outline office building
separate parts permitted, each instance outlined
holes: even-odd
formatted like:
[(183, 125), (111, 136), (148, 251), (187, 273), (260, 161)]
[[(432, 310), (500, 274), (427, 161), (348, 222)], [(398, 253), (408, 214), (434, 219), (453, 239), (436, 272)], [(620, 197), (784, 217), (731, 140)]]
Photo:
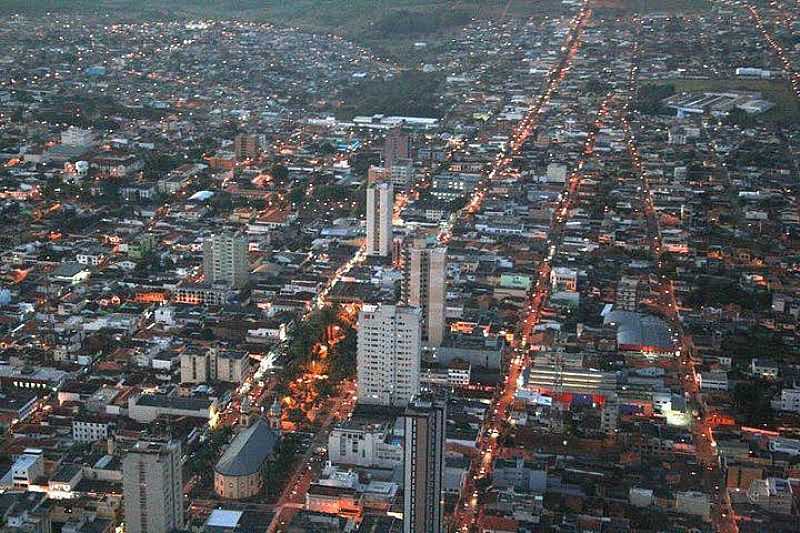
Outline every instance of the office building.
[(368, 255), (386, 257), (390, 257), (393, 234), (392, 229), (393, 205), (394, 197), (392, 184), (388, 182), (381, 182), (377, 183), (370, 183), (367, 188), (366, 210), (367, 214), (367, 242), (366, 249)]
[(134, 444), (124, 457), (122, 465), (123, 473), (123, 490), (126, 532), (131, 533), (167, 533), (183, 527), (184, 522), (183, 513), (181, 464), (181, 446), (179, 440), (141, 440)]
[(421, 308), (423, 317), (422, 332), (423, 343), (428, 346), (435, 347), (441, 345), (444, 336), (445, 324), (446, 289), (446, 248), (428, 244), (427, 240), (420, 238), (412, 238), (407, 245), (404, 254), (404, 272), (402, 288), (402, 301), (407, 305)]
[(204, 241), (203, 246), (204, 260), (203, 265), (206, 282), (212, 284), (222, 284), (237, 288), (240, 288), (247, 284), (249, 275), (248, 246), (247, 240), (242, 235), (225, 233), (214, 235)]
[(415, 398), (407, 408), (403, 417), (404, 425), (404, 533), (426, 533), (443, 531), (443, 482), (446, 423), (446, 401), (426, 395)]
[(383, 153), (384, 163), (384, 167), (388, 169), (395, 165), (401, 159), (409, 159), (411, 155), (410, 136), (401, 128), (397, 127), (390, 130), (386, 136)]
[(359, 315), (358, 330), (357, 363), (358, 397), (360, 403), (394, 406), (405, 406), (413, 396), (419, 392), (420, 376), (421, 330), (421, 313), (419, 308), (393, 305), (364, 305)]
[(259, 154), (259, 145), (257, 136), (250, 134), (238, 134), (234, 139), (234, 153), (237, 161), (251, 160), (257, 158)]

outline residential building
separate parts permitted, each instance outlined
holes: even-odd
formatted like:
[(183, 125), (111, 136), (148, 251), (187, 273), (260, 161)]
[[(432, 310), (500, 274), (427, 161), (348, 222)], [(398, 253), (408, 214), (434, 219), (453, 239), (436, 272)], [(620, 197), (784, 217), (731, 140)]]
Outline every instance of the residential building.
[(69, 128), (61, 133), (61, 144), (69, 146), (77, 146), (81, 147), (86, 146), (92, 146), (95, 142), (94, 134), (91, 130), (78, 128), (74, 126), (70, 126)]
[(391, 168), (400, 159), (409, 159), (411, 154), (410, 136), (402, 128), (399, 127), (390, 129), (386, 136), (383, 150), (384, 168)]
[(421, 308), (423, 317), (422, 332), (423, 343), (434, 348), (441, 345), (444, 337), (445, 323), (446, 289), (446, 248), (434, 245), (429, 245), (425, 239), (413, 238), (405, 248), (404, 257), (404, 266), (402, 290), (402, 299), (405, 304)]
[(93, 416), (83, 416), (74, 418), (72, 422), (72, 431), (73, 439), (78, 442), (94, 442), (107, 439), (111, 432), (112, 421), (105, 417)]
[(141, 440), (131, 447), (123, 458), (123, 489), (126, 531), (130, 533), (168, 533), (175, 529), (181, 529), (184, 523), (183, 506), (183, 491), (181, 469), (181, 445), (179, 440)]
[(437, 533), (444, 530), (443, 515), (443, 490), (444, 456), (446, 425), (446, 401), (428, 396), (422, 396), (414, 399), (404, 413), (404, 533)]
[(617, 286), (616, 299), (615, 307), (619, 309), (630, 311), (636, 311), (640, 298), (641, 288), (641, 284), (638, 278), (630, 276), (623, 276), (620, 280)]
[(778, 410), (791, 412), (800, 413), (800, 383), (795, 383), (793, 387), (786, 387), (781, 390), (780, 396), (773, 401), (773, 407)]
[(234, 139), (234, 153), (237, 161), (251, 160), (257, 158), (259, 154), (259, 149), (258, 136), (251, 134), (238, 134)]
[(394, 193), (392, 182), (380, 182), (378, 183), (370, 183), (367, 188), (366, 209), (367, 222), (366, 233), (366, 251), (368, 255), (386, 257), (390, 257), (393, 234), (392, 225)]
[(206, 282), (211, 284), (218, 283), (223, 283), (236, 288), (241, 288), (247, 284), (249, 276), (248, 243), (244, 237), (238, 234), (221, 233), (206, 239), (203, 243), (203, 252), (204, 256), (203, 267)]
[(406, 306), (384, 305), (364, 305), (359, 315), (357, 358), (358, 396), (361, 403), (397, 406), (404, 406), (419, 392), (421, 340), (421, 312), (419, 308)]

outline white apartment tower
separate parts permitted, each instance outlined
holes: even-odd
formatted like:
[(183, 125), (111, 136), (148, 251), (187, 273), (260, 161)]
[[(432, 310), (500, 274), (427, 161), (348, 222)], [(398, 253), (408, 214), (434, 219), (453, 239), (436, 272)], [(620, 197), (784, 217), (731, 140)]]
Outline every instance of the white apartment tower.
[(421, 336), (421, 313), (419, 308), (397, 305), (364, 305), (359, 315), (357, 351), (357, 369), (358, 399), (360, 403), (393, 406), (406, 406), (412, 397), (419, 392), (420, 382)]
[(406, 305), (420, 307), (423, 315), (422, 334), (423, 343), (427, 346), (434, 347), (441, 345), (445, 333), (446, 281), (446, 248), (434, 245), (429, 245), (424, 238), (413, 238), (404, 249), (404, 268), (402, 288), (402, 300)]
[(248, 242), (244, 237), (238, 234), (223, 233), (212, 236), (203, 241), (203, 252), (204, 256), (203, 267), (206, 281), (211, 284), (222, 283), (235, 288), (240, 288), (246, 285), (249, 277)]
[(368, 255), (386, 257), (390, 256), (391, 252), (393, 234), (392, 225), (394, 195), (393, 185), (389, 182), (369, 183), (367, 190), (366, 206), (367, 224), (367, 237), (366, 250)]
[(184, 526), (183, 505), (183, 493), (181, 467), (181, 446), (178, 440), (143, 440), (136, 443), (125, 455), (122, 462), (125, 529), (127, 533), (168, 533), (176, 529), (180, 529)]

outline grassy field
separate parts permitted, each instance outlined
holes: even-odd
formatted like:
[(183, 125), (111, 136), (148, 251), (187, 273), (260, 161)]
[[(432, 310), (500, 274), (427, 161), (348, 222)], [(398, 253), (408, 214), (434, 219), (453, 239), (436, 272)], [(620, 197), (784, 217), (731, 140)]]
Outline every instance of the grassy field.
[(763, 98), (774, 103), (775, 107), (761, 115), (755, 117), (760, 120), (776, 122), (786, 122), (800, 120), (800, 103), (792, 91), (788, 81), (784, 80), (736, 79), (702, 80), (673, 79), (671, 80), (660, 80), (648, 83), (658, 85), (673, 85), (677, 92), (698, 92), (707, 91), (712, 92), (733, 90), (761, 92)]

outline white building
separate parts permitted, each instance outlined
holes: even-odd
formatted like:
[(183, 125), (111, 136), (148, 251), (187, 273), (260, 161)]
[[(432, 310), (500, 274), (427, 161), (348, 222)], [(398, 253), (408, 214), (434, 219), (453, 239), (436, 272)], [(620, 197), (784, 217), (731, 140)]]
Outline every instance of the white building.
[(419, 308), (395, 305), (364, 305), (359, 315), (358, 330), (357, 364), (358, 398), (361, 403), (398, 406), (405, 406), (413, 396), (419, 392), (420, 378), (421, 329), (421, 312)]
[(578, 278), (578, 274), (577, 270), (564, 267), (556, 267), (552, 269), (550, 276), (552, 286), (554, 291), (569, 291), (574, 292), (577, 290)]
[(78, 442), (95, 442), (100, 440), (104, 440), (110, 435), (111, 425), (111, 421), (102, 418), (92, 417), (86, 417), (82, 418), (75, 418), (72, 422), (72, 431), (73, 439)]
[(549, 182), (562, 183), (566, 182), (567, 173), (567, 169), (566, 165), (555, 163), (550, 163), (547, 168), (546, 179)]
[(26, 487), (32, 484), (44, 475), (44, 455), (42, 449), (27, 448), (14, 462), (9, 473), (3, 479), (3, 484), (15, 487)]
[(231, 287), (240, 288), (247, 283), (249, 276), (248, 241), (240, 235), (228, 234), (217, 234), (203, 241), (203, 269), (206, 282), (211, 283), (223, 283)]
[(773, 406), (776, 410), (800, 413), (800, 384), (796, 384), (791, 388), (782, 388), (779, 398), (773, 401)]
[(92, 131), (87, 129), (81, 129), (71, 125), (69, 128), (61, 133), (61, 143), (70, 146), (92, 146), (94, 143), (94, 135)]
[(779, 366), (772, 360), (755, 358), (751, 360), (751, 366), (750, 371), (751, 375), (767, 379), (777, 379), (779, 372)]
[(708, 495), (702, 492), (694, 491), (688, 491), (686, 492), (677, 492), (675, 498), (675, 508), (676, 512), (684, 514), (698, 516), (707, 521), (710, 520), (710, 501)]
[(366, 467), (393, 468), (401, 465), (403, 460), (403, 450), (400, 442), (391, 442), (392, 433), (390, 428), (383, 424), (362, 424), (352, 421), (337, 425), (328, 436), (328, 455), (331, 463)]
[(393, 204), (394, 200), (393, 184), (389, 182), (370, 183), (367, 188), (366, 209), (367, 217), (366, 226), (366, 251), (368, 255), (387, 257), (391, 254), (393, 232), (392, 231)]
[(787, 479), (771, 477), (765, 479), (752, 481), (747, 493), (750, 502), (770, 512), (781, 514), (790, 515), (792, 510), (793, 500), (793, 493), (791, 485)]
[(728, 376), (726, 371), (717, 371), (701, 372), (699, 376), (701, 390), (708, 391), (728, 391)]

